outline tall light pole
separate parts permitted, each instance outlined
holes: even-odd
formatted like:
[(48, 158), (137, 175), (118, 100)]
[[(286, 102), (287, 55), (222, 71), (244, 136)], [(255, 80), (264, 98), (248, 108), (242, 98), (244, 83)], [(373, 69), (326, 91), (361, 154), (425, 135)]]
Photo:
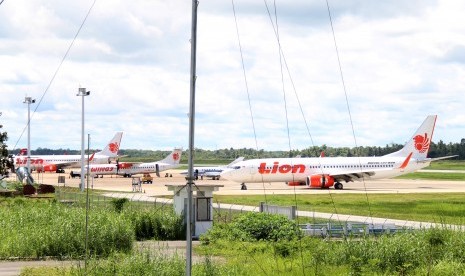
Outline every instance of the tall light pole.
[(194, 139), (195, 111), (195, 105), (196, 73), (197, 33), (197, 16), (198, 0), (192, 0), (192, 13), (191, 36), (191, 51), (190, 74), (190, 96), (189, 119), (189, 145), (188, 168), (188, 174), (186, 187), (188, 198), (187, 197), (186, 220), (187, 227), (186, 230), (186, 276), (190, 276), (192, 268), (192, 219), (193, 215), (192, 200), (192, 186), (194, 178), (193, 167)]
[(82, 113), (81, 117), (82, 117), (81, 127), (82, 131), (81, 140), (81, 175), (80, 190), (83, 191), (85, 186), (84, 183), (84, 175), (85, 177), (84, 168), (85, 161), (84, 158), (84, 97), (90, 95), (90, 91), (86, 91), (86, 88), (79, 88), (78, 90), (78, 94), (75, 96), (82, 96)]
[(28, 129), (28, 134), (27, 153), (27, 168), (28, 176), (26, 177), (28, 185), (33, 183), (30, 183), (30, 178), (29, 176), (31, 172), (30, 167), (30, 104), (35, 103), (35, 99), (31, 99), (33, 98), (31, 97), (26, 96), (24, 102), (22, 103), (26, 103), (28, 106), (28, 121), (27, 125)]

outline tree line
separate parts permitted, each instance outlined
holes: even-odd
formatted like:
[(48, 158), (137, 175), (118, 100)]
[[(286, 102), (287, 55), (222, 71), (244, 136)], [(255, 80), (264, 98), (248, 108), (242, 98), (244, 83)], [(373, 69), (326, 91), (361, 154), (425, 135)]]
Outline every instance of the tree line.
[[(392, 144), (388, 144), (383, 147), (377, 146), (343, 147), (329, 147), (325, 145), (309, 147), (301, 150), (279, 151), (267, 151), (262, 149), (244, 148), (237, 149), (231, 148), (212, 150), (208, 150), (196, 148), (194, 152), (194, 158), (197, 160), (232, 160), (243, 155), (246, 159), (259, 158), (266, 158), (273, 157), (277, 158), (284, 157), (294, 157), (298, 156), (305, 157), (316, 157), (323, 153), (326, 156), (339, 156), (343, 157), (366, 156), (382, 156), (396, 151), (402, 148), (402, 144)], [(445, 143), (441, 140), (436, 143), (432, 142), (427, 156), (432, 158), (453, 155), (458, 155), (457, 160), (465, 160), (465, 138), (459, 143)], [(120, 161), (156, 161), (164, 158), (171, 151), (153, 150), (120, 149), (119, 155), (123, 156)], [(44, 155), (80, 154), (80, 150), (39, 148), (31, 151), (31, 154)], [(182, 157), (181, 162), (187, 162), (187, 150), (184, 150)], [(15, 149), (9, 154), (15, 154), (19, 153), (19, 149)], [(98, 150), (91, 150), (92, 153)]]

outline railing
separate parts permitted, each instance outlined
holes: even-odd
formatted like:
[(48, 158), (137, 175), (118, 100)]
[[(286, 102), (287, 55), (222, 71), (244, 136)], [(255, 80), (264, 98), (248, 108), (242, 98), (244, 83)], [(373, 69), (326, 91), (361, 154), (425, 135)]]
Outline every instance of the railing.
[(412, 228), (399, 227), (394, 224), (387, 223), (383, 224), (355, 223), (348, 222), (343, 224), (339, 223), (311, 224), (301, 224), (300, 226), (305, 235), (311, 236), (332, 237), (354, 236), (373, 235), (389, 234), (413, 230)]
[(285, 216), (289, 219), (291, 220), (295, 220), (296, 216), (296, 210), (297, 210), (296, 206), (288, 206), (290, 207), (285, 206), (269, 205), (264, 202), (260, 202), (259, 208), (259, 212), (263, 212), (271, 214), (280, 214)]

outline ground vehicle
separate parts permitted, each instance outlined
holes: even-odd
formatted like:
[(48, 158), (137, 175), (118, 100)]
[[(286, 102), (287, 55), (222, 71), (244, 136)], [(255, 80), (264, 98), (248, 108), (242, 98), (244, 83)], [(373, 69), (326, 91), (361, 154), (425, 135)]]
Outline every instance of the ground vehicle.
[(153, 181), (153, 177), (148, 173), (144, 173), (141, 179), (141, 182), (144, 183), (150, 183), (150, 185)]

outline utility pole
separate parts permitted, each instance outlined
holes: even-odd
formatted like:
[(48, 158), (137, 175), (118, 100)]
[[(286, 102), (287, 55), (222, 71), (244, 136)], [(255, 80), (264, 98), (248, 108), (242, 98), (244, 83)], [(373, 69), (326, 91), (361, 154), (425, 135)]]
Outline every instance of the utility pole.
[(31, 172), (30, 167), (30, 105), (34, 103), (35, 103), (35, 99), (31, 99), (33, 98), (31, 97), (26, 96), (24, 102), (22, 103), (26, 103), (28, 106), (28, 120), (27, 124), (28, 130), (28, 134), (27, 153), (27, 168), (28, 176), (26, 177), (27, 181), (27, 184), (31, 184), (32, 186), (32, 183), (30, 183), (30, 178), (29, 176)]
[(189, 122), (189, 149), (188, 164), (187, 191), (188, 201), (187, 199), (186, 218), (186, 223), (187, 227), (186, 232), (186, 276), (190, 276), (192, 268), (192, 202), (192, 186), (194, 177), (193, 172), (194, 135), (195, 115), (195, 99), (196, 77), (196, 63), (197, 29), (197, 14), (198, 0), (192, 0), (192, 14), (191, 37), (191, 52), (190, 75), (190, 99)]
[(86, 91), (86, 88), (79, 88), (78, 90), (78, 94), (75, 96), (82, 96), (82, 109), (81, 120), (82, 118), (81, 125), (81, 173), (80, 177), (81, 177), (80, 187), (80, 191), (83, 192), (85, 187), (85, 183), (84, 178), (85, 180), (84, 166), (85, 162), (84, 155), (84, 97), (90, 95), (90, 91)]

